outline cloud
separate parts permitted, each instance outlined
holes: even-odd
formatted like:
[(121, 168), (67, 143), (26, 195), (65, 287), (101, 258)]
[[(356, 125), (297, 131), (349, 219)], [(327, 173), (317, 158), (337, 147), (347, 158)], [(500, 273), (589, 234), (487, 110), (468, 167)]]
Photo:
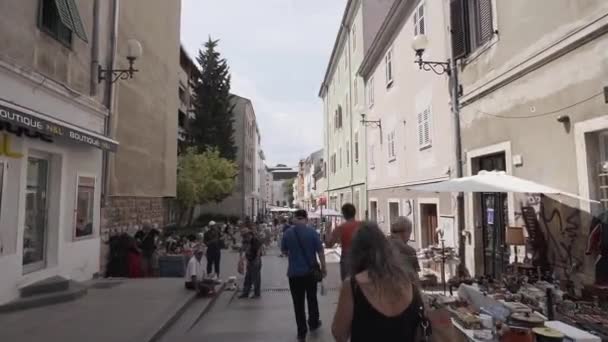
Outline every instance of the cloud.
[(194, 56), (209, 36), (220, 41), (219, 49), (230, 65), (232, 76), (232, 92), (252, 100), (262, 136), (262, 147), (266, 155), (268, 164), (285, 163), (296, 165), (297, 161), (322, 147), (323, 129), (322, 125), (323, 107), (317, 95), (334, 42), (346, 0), (203, 0), (182, 0), (182, 41), (189, 54)]

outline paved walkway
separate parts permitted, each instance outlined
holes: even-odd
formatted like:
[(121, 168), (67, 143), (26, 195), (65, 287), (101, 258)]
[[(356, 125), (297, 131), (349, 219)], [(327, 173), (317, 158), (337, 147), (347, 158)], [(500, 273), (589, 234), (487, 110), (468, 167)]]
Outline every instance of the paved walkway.
[[(243, 341), (260, 342), (275, 341), (279, 342), (296, 340), (296, 329), (294, 313), (286, 276), (287, 258), (280, 258), (276, 249), (263, 258), (262, 293), (262, 299), (236, 299), (238, 293), (230, 292), (224, 292), (210, 311), (197, 322), (200, 310), (193, 307), (181, 317), (179, 321), (162, 337), (161, 342), (178, 341), (182, 342), (209, 341), (237, 342)], [(324, 324), (320, 331), (309, 335), (308, 341), (333, 341), (330, 330), (338, 295), (339, 277), (338, 256), (332, 251), (328, 249), (327, 254), (329, 276), (325, 281), (327, 291), (325, 296), (318, 296), (320, 306), (321, 318)]]

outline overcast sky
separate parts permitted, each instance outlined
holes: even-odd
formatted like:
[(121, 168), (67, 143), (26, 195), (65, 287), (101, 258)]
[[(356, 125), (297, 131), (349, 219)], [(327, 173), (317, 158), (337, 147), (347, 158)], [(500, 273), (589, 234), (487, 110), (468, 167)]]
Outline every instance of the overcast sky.
[(322, 103), (317, 96), (347, 0), (182, 0), (182, 21), (181, 40), (189, 54), (194, 58), (210, 35), (213, 39), (220, 39), (219, 50), (228, 61), (232, 75), (232, 92), (252, 100), (261, 132), (262, 142), (268, 165), (280, 163), (295, 165), (298, 160), (321, 148), (323, 143), (322, 112)]

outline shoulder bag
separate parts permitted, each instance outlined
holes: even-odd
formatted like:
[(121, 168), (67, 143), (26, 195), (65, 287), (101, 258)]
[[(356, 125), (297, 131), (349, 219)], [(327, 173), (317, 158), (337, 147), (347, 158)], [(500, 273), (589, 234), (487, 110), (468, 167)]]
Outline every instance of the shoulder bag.
[(310, 275), (314, 278), (316, 282), (321, 282), (323, 279), (323, 274), (320, 266), (316, 259), (316, 254), (315, 256), (315, 260), (313, 264), (311, 265), (301, 241), (297, 232), (296, 227), (294, 227), (293, 230), (294, 233), (300, 249), (307, 265), (311, 271), (310, 270)]

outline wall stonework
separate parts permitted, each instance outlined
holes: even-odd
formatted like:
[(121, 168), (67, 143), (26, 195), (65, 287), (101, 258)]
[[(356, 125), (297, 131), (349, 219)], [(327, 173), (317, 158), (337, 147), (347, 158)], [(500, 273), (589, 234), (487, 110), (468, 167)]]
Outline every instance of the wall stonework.
[(153, 225), (157, 225), (161, 228), (165, 225), (165, 221), (167, 216), (166, 212), (168, 208), (166, 199), (162, 198), (138, 197), (110, 197), (107, 206), (101, 210), (104, 220), (102, 230), (107, 231), (115, 230), (131, 229), (139, 227), (145, 222), (149, 222)]

